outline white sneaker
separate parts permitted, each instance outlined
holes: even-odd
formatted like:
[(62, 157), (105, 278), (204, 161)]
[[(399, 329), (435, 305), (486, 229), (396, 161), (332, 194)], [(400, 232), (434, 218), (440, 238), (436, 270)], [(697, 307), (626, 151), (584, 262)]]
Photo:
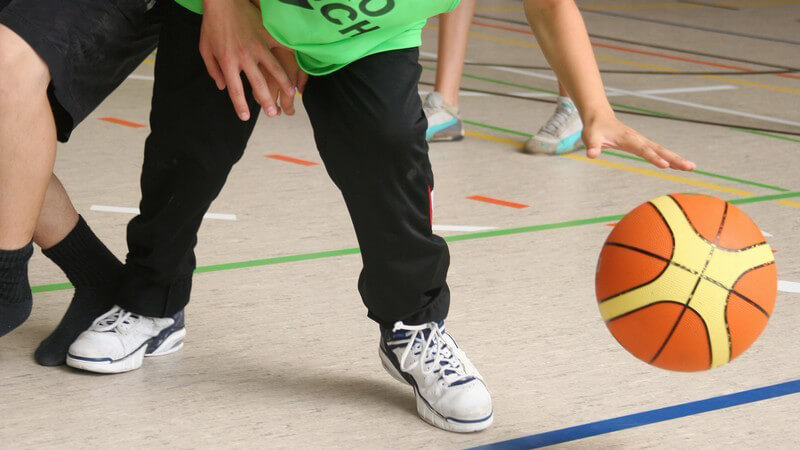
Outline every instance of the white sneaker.
[(460, 113), (458, 109), (446, 103), (440, 93), (435, 91), (428, 94), (424, 100), (423, 107), (428, 123), (428, 128), (426, 134), (426, 139), (429, 142), (444, 141), (454, 141), (463, 139), (464, 135), (463, 123), (460, 117)]
[(149, 318), (126, 311), (118, 306), (114, 306), (111, 310), (99, 317), (89, 329), (81, 334), (70, 347), (67, 355), (66, 364), (75, 368), (98, 373), (120, 373), (138, 369), (142, 364), (145, 356), (159, 356), (174, 353), (182, 348), (186, 334), (183, 310), (170, 318)]
[(525, 143), (524, 152), (528, 153), (556, 155), (572, 152), (579, 149), (582, 144), (581, 137), (583, 125), (576, 107), (569, 97), (558, 97), (558, 106), (551, 117), (532, 138)]
[(493, 416), (491, 397), (481, 376), (450, 335), (445, 332), (443, 322), (414, 326), (397, 322), (392, 330), (383, 329), (379, 349), (379, 354), (384, 367), (395, 379), (411, 385), (414, 389), (418, 413), (423, 420), (441, 429), (457, 432), (474, 432), (484, 430), (492, 424)]

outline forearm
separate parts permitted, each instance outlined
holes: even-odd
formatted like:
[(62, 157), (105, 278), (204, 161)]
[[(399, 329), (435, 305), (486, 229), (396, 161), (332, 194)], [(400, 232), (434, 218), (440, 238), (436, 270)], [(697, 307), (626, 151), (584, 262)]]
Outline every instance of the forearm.
[(585, 123), (598, 115), (614, 114), (607, 100), (599, 72), (583, 20), (573, 0), (524, 0), (525, 11), (530, 25), (546, 58), (575, 103)]

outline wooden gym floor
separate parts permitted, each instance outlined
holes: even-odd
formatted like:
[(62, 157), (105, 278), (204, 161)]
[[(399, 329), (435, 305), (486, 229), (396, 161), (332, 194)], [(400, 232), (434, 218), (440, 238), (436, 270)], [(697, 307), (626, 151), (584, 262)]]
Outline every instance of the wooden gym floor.
[[(41, 368), (32, 361), (33, 350), (57, 323), (71, 295), (62, 273), (39, 253), (30, 264), (35, 309), (27, 324), (0, 341), (0, 448), (277, 448), (462, 448), (508, 441), (508, 448), (553, 444), (567, 448), (796, 448), (799, 444), (797, 394), (800, 389), (800, 348), (796, 332), (800, 316), (800, 254), (796, 237), (800, 229), (800, 31), (800, 0), (733, 0), (727, 1), (579, 0), (612, 102), (625, 122), (698, 163), (697, 173), (664, 172), (614, 151), (593, 162), (579, 153), (558, 157), (536, 157), (520, 154), (521, 143), (551, 115), (555, 81), (525, 24), (519, 1), (480, 0), (472, 32), (461, 105), (469, 136), (462, 142), (431, 145), (436, 182), (436, 225), (451, 239), (453, 304), (447, 326), (485, 377), (494, 396), (495, 426), (479, 434), (461, 435), (438, 431), (417, 418), (412, 392), (383, 372), (377, 357), (377, 327), (367, 319), (355, 287), (361, 262), (344, 204), (321, 166), (303, 110), (295, 118), (261, 119), (247, 151), (211, 212), (222, 215), (205, 221), (197, 250), (200, 268), (187, 316), (187, 343), (181, 353), (147, 360), (141, 370), (117, 376), (93, 376), (66, 368)], [(651, 198), (671, 192), (698, 192), (736, 201), (770, 236), (782, 281), (775, 312), (761, 339), (738, 360), (714, 371), (694, 374), (669, 373), (637, 361), (614, 341), (599, 317), (593, 294), (596, 258), (615, 218)], [(124, 230), (139, 197), (138, 179), (147, 127), (135, 128), (102, 118), (147, 124), (153, 65), (151, 60), (90, 116), (58, 154), (57, 170), (81, 213), (120, 258), (125, 254)], [(437, 20), (432, 19), (424, 35), (422, 92), (434, 80)], [(525, 205), (512, 207), (472, 200), (475, 195)], [(280, 155), (316, 164), (303, 165), (266, 155)]]

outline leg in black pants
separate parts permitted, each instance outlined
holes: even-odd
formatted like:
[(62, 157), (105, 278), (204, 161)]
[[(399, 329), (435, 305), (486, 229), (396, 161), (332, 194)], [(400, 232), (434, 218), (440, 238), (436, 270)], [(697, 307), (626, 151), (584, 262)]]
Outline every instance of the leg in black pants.
[(129, 311), (151, 317), (168, 317), (182, 310), (189, 301), (192, 273), (195, 267), (194, 247), (203, 217), (221, 190), (232, 167), (241, 157), (254, 127), (259, 109), (248, 88), (245, 89), (250, 110), (254, 112), (250, 121), (244, 123), (238, 119), (226, 92), (218, 90), (207, 72), (198, 49), (202, 16), (190, 12), (173, 2), (169, 2), (166, 20), (161, 32), (155, 74), (155, 82), (150, 120), (152, 131), (146, 143), (141, 185), (142, 190), (141, 211), (128, 225), (128, 252), (125, 276), (117, 304)]
[(417, 90), (420, 71), (417, 48), (375, 54), (359, 60), (332, 74), (310, 79), (303, 96), (313, 127), (317, 146), (330, 176), (342, 192), (354, 225), (360, 246), (364, 265), (359, 282), (359, 291), (372, 319), (388, 328), (400, 319), (409, 325), (444, 320), (449, 306), (449, 290), (445, 280), (449, 263), (449, 251), (443, 239), (432, 234), (430, 193), (434, 188), (425, 135), (427, 124)]

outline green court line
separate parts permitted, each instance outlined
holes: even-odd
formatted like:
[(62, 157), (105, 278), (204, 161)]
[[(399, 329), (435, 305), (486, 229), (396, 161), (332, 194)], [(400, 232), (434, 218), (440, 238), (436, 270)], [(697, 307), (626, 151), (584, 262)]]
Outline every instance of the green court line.
[(754, 197), (737, 198), (737, 199), (728, 200), (728, 203), (735, 204), (743, 204), (761, 202), (766, 201), (779, 200), (783, 199), (796, 197), (800, 196), (800, 192), (788, 192), (788, 193)]
[[(788, 189), (752, 181), (695, 169), (693, 173), (702, 175), (741, 183), (781, 192), (788, 192)], [(531, 137), (532, 134), (500, 127), (479, 122), (467, 120), (463, 120), (464, 123), (493, 130), (524, 137)], [(631, 155), (608, 150), (604, 150), (603, 153), (617, 157), (650, 164), (646, 160)]]
[[(480, 80), (502, 85), (557, 95), (557, 92), (545, 89), (536, 88), (531, 86), (508, 82), (487, 77), (464, 73), (461, 77)], [(741, 127), (730, 125), (725, 126), (725, 128), (756, 135), (778, 139), (793, 142), (800, 143), (800, 139), (797, 139), (767, 132), (752, 130), (745, 127)], [(611, 102), (610, 104), (615, 107), (650, 114), (656, 116), (687, 120), (691, 120), (688, 118), (658, 111), (641, 108), (629, 105)], [(436, 71), (436, 67), (422, 66), (426, 70)]]
[[(222, 264), (203, 266), (197, 268), (194, 273), (206, 273), (279, 264), (293, 262), (329, 258), (360, 253), (359, 248), (347, 248), (336, 250), (301, 254), (254, 260)], [(453, 242), (503, 236), (579, 226), (602, 223), (619, 220), (625, 215), (612, 215), (606, 216), (530, 226), (489, 231), (450, 236), (443, 239), (448, 242)], [(789, 192), (787, 193), (764, 196), (734, 199), (728, 202), (737, 204), (762, 202), (800, 196), (800, 192)], [(31, 291), (37, 293), (66, 290), (74, 288), (70, 283), (58, 283), (54, 284), (34, 286)]]

